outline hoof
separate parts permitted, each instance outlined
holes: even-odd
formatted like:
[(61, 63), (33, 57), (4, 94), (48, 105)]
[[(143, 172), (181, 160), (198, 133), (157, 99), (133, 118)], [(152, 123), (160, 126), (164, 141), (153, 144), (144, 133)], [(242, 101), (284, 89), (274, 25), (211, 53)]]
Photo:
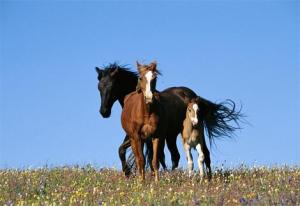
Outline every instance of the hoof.
[(128, 168), (127, 168), (123, 170), (124, 174), (127, 178), (131, 176), (131, 174), (132, 174), (130, 169)]
[(212, 177), (212, 175), (210, 174), (208, 174), (208, 181), (211, 181)]

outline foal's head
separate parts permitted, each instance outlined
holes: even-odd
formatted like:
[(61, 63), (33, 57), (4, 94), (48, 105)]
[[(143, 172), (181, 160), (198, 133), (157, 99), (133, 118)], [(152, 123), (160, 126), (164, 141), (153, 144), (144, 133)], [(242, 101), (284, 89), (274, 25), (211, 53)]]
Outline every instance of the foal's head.
[(196, 98), (191, 99), (187, 106), (186, 116), (191, 122), (193, 126), (197, 125), (199, 121), (199, 113), (200, 109), (198, 105), (199, 105), (198, 102), (199, 102), (199, 98), (198, 97)]
[(156, 69), (157, 65), (156, 61), (153, 62), (147, 65), (143, 65), (138, 62), (137, 61), (137, 66), (139, 74), (140, 79), (139, 80), (139, 88), (143, 93), (145, 100), (146, 104), (152, 103), (153, 99), (153, 92), (155, 91), (156, 87), (157, 75), (161, 73)]

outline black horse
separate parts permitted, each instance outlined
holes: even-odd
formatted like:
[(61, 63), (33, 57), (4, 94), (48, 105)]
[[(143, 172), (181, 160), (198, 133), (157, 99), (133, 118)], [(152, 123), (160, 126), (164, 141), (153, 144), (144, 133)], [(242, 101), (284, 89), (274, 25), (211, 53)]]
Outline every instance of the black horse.
[[(126, 95), (136, 90), (138, 82), (138, 75), (124, 66), (113, 63), (101, 69), (96, 67), (99, 82), (98, 84), (98, 88), (101, 98), (100, 114), (105, 118), (109, 117), (111, 113), (111, 109), (115, 101), (118, 100), (122, 107), (124, 106), (124, 99)], [(226, 136), (231, 137), (234, 131), (239, 128), (239, 120), (242, 116), (240, 110), (236, 111), (234, 102), (230, 100), (217, 104), (200, 97), (200, 102), (199, 106), (202, 108), (200, 116), (203, 118), (202, 121), (207, 132), (210, 142), (219, 137)], [(177, 136), (182, 130), (182, 123), (185, 117), (187, 105), (190, 99), (198, 97), (198, 95), (190, 89), (185, 87), (171, 87), (161, 92), (169, 101), (166, 102), (168, 108), (172, 109), (172, 111), (168, 111), (169, 119), (172, 119), (167, 130), (166, 143), (171, 154), (172, 166), (172, 170), (179, 166), (178, 165), (180, 157), (176, 143)], [(126, 162), (126, 149), (131, 146), (128, 136), (126, 135), (123, 142), (119, 148), (119, 154), (122, 164), (122, 169), (126, 175), (130, 175), (130, 168)], [(159, 158), (162, 165), (165, 169), (164, 154)], [(207, 167), (210, 167), (210, 159), (204, 160)], [(228, 123), (232, 121), (236, 123), (234, 127)], [(209, 151), (206, 150), (207, 155), (204, 156), (209, 157)], [(152, 157), (150, 149), (149, 158)], [(147, 148), (152, 148), (149, 144)]]

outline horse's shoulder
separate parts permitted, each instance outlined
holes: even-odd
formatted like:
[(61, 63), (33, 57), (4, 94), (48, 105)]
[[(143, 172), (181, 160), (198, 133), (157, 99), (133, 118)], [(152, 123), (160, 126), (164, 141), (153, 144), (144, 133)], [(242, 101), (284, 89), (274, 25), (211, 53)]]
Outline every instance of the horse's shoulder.
[(127, 103), (129, 99), (133, 98), (139, 94), (139, 92), (135, 91), (133, 92), (132, 92), (125, 96), (124, 100), (124, 104), (126, 104)]

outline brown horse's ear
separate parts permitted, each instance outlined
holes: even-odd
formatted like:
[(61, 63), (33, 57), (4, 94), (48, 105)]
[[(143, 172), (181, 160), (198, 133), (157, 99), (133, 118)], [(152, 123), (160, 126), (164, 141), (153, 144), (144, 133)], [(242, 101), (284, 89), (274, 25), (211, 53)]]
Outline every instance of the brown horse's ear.
[(111, 78), (112, 77), (118, 73), (119, 69), (117, 67), (115, 70), (110, 73)]
[(146, 69), (147, 68), (143, 67), (144, 66), (137, 61), (136, 64), (137, 62), (137, 67), (139, 74), (142, 74)]
[(151, 66), (151, 70), (155, 72), (156, 70), (157, 65), (157, 61), (156, 60), (154, 61), (149, 65)]

